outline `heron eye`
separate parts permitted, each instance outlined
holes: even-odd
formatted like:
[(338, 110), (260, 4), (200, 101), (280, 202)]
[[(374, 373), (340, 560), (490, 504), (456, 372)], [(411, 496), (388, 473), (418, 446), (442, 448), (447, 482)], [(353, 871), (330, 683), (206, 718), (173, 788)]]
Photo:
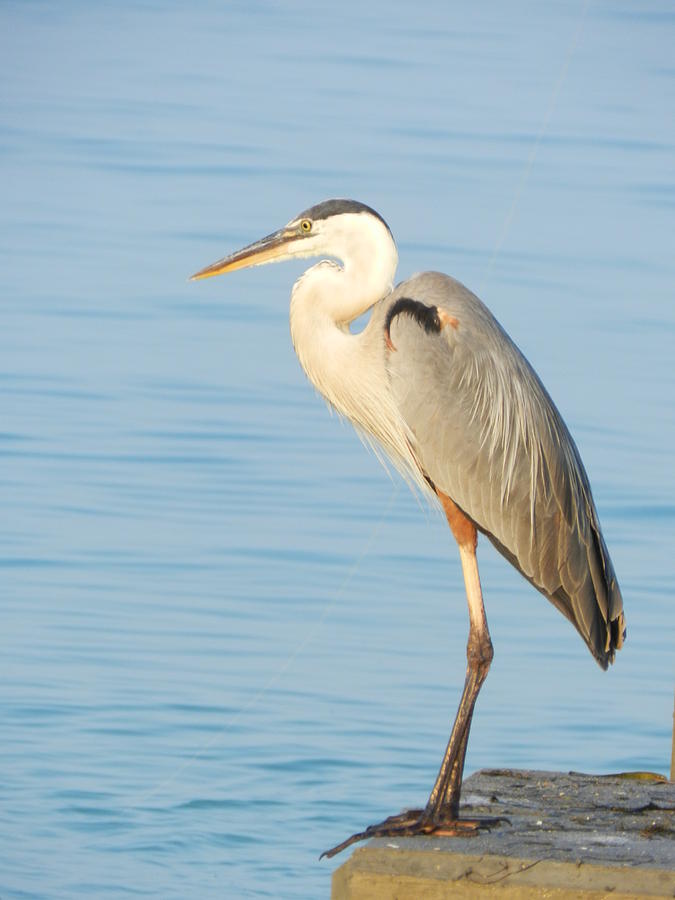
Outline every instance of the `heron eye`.
[(312, 224), (310, 220), (306, 219), (300, 223), (300, 225), (302, 232), (307, 233), (311, 232)]

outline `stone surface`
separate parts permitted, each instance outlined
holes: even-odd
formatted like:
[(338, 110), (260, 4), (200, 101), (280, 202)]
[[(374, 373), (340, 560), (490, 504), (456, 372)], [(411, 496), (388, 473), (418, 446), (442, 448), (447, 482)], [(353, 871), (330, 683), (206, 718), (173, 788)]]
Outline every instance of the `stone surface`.
[(376, 839), (361, 848), (333, 875), (333, 900), (347, 900), (387, 898), (431, 900), (447, 897), (553, 897), (558, 898), (675, 896), (675, 784), (636, 773), (610, 776), (507, 770), (484, 770), (473, 775), (463, 784), (463, 817), (501, 817), (506, 820), (496, 827), (471, 837), (443, 838), (428, 837)]

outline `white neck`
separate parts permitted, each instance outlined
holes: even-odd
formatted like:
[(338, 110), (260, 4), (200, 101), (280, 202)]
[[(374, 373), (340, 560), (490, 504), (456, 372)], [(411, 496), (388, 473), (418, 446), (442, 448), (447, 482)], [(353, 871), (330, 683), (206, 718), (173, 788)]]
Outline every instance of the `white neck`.
[(294, 285), (291, 298), (290, 321), (292, 340), (300, 362), (310, 380), (326, 399), (351, 419), (356, 419), (355, 410), (348, 409), (349, 399), (343, 396), (347, 382), (356, 377), (360, 379), (369, 374), (358, 357), (359, 337), (350, 333), (348, 325), (391, 291), (397, 263), (396, 247), (387, 228), (376, 218), (355, 214), (341, 216), (339, 223), (330, 222), (330, 233), (326, 235), (325, 247), (331, 256), (339, 258), (341, 265), (325, 260), (307, 270)]
[(307, 270), (293, 286), (290, 310), (291, 335), (298, 358), (310, 381), (331, 405), (348, 418), (369, 438), (374, 438), (389, 454), (397, 466), (413, 475), (413, 480), (418, 481), (419, 475), (411, 453), (412, 436), (399, 414), (390, 391), (384, 356), (384, 337), (367, 326), (360, 334), (351, 334), (348, 324), (364, 313), (391, 291), (397, 260), (395, 244), (387, 228), (374, 218), (354, 215), (348, 218), (361, 220), (357, 223), (349, 223), (337, 234), (334, 228), (330, 235), (330, 255), (339, 257), (343, 266), (325, 260)]

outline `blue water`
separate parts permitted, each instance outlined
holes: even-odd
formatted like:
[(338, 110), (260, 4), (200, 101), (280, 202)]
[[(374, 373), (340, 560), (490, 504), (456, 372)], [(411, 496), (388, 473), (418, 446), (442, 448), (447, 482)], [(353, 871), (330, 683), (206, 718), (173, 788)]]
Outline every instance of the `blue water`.
[(667, 2), (410, 4), (122, 3), (111, 5), (5, 2), (0, 13), (1, 306), (0, 377), (2, 686), (0, 690), (0, 889), (1, 897), (327, 897), (334, 862), (318, 861), (320, 851), (373, 820), (424, 800), (435, 776), (463, 679), (467, 619), (459, 565), (447, 526), (382, 471), (348, 427), (329, 415), (304, 380), (289, 343), (288, 291), (303, 266), (270, 267), (193, 285), (185, 280), (197, 268), (281, 225), (299, 210), (329, 196), (352, 196), (383, 213), (399, 242), (401, 278), (426, 267), (447, 270), (479, 292), (532, 361), (570, 424), (586, 463), (626, 603), (630, 639), (611, 672), (602, 674), (569, 624), (486, 545), (479, 552), (496, 660), (479, 701), (466, 769), (500, 765), (583, 770), (667, 769), (672, 718), (675, 561), (674, 368), (675, 15)]

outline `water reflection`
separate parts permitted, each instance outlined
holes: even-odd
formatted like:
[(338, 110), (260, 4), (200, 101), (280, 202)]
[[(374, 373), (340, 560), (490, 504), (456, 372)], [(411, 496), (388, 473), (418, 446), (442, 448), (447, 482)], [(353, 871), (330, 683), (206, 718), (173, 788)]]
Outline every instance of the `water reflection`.
[[(397, 12), (377, 4), (325, 18), (316, 8), (205, 5), (190, 9), (161, 4), (103, 9), (67, 4), (51, 11), (18, 5), (5, 9), (3, 156), (2, 427), (2, 609), (4, 625), (2, 895), (117, 896), (123, 890), (165, 896), (327, 896), (329, 867), (315, 857), (344, 834), (427, 795), (463, 679), (466, 616), (457, 559), (443, 522), (385, 476), (348, 428), (327, 415), (304, 382), (288, 341), (287, 291), (302, 267), (269, 268), (194, 290), (184, 279), (201, 264), (276, 227), (300, 209), (328, 196), (356, 196), (384, 213), (400, 244), (400, 278), (424, 268), (443, 268), (480, 291), (542, 376), (570, 425), (588, 468), (628, 608), (629, 642), (609, 675), (599, 672), (569, 625), (486, 546), (481, 561), (496, 659), (479, 704), (467, 769), (496, 764), (584, 770), (666, 769), (672, 709), (673, 478), (672, 121), (662, 112), (673, 90), (673, 18), (666, 8), (574, 8), (485, 5)], [(566, 60), (555, 110), (497, 257), (489, 266), (534, 141)]]

